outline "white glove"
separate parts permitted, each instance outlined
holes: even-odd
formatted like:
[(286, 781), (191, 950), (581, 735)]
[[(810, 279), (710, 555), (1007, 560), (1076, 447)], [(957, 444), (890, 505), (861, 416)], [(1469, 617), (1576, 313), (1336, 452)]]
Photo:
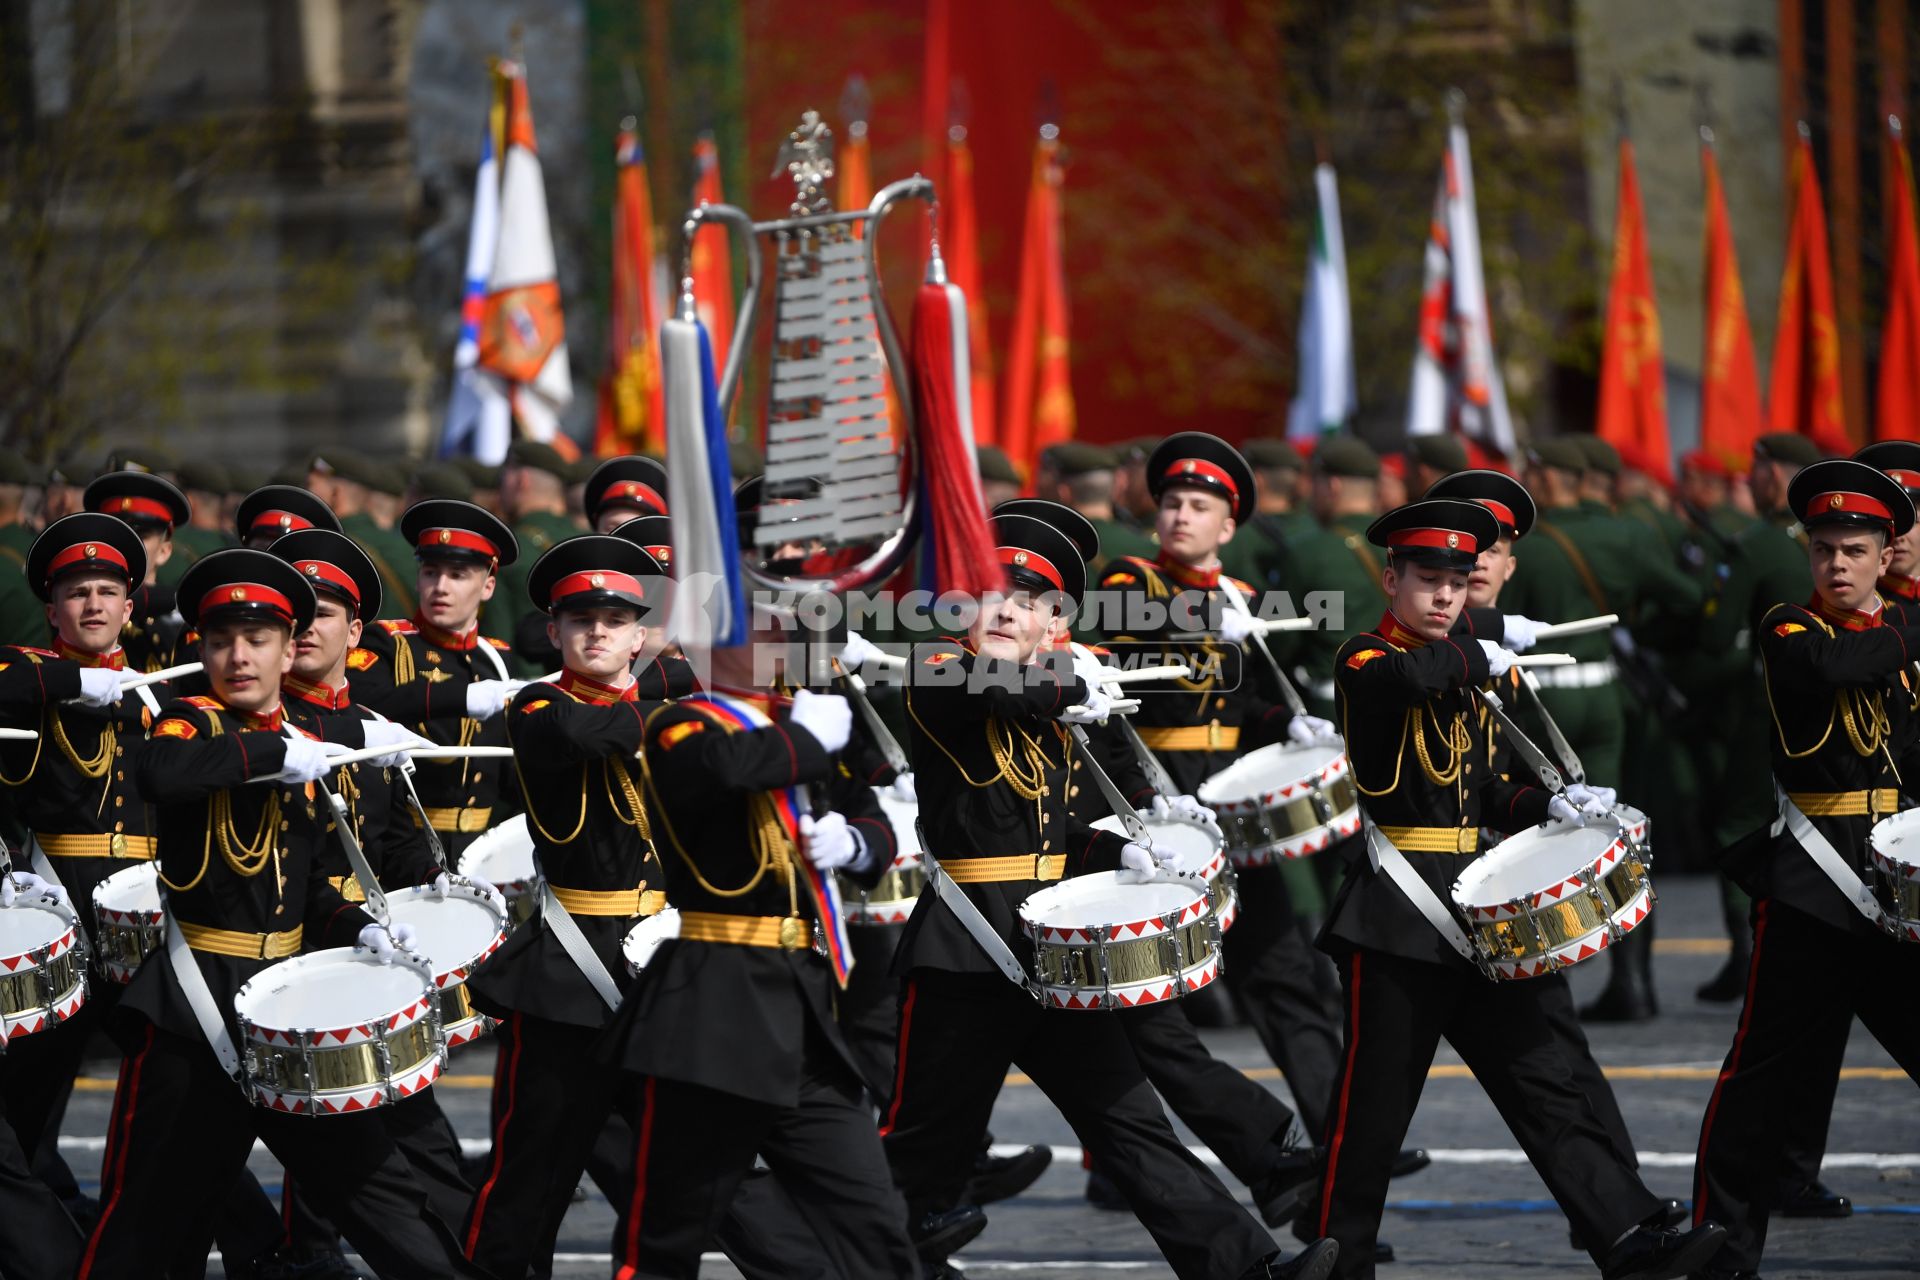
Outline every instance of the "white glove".
[(1583, 812), (1564, 796), (1556, 795), (1550, 799), (1548, 810), (1549, 821), (1556, 821), (1569, 825), (1584, 825)]
[(416, 949), (416, 933), (412, 925), (405, 923), (394, 924), (390, 929), (376, 922), (363, 927), (357, 937), (357, 944), (371, 951), (373, 959), (382, 965), (390, 965), (401, 952), (413, 953)]
[(430, 900), (444, 902), (454, 884), (448, 872), (440, 871), (428, 887)]
[(1096, 656), (1077, 646), (1071, 650), (1073, 673), (1090, 688), (1105, 691), (1107, 680), (1112, 676), (1112, 670)]
[(887, 657), (884, 651), (854, 631), (849, 630), (846, 641), (835, 656), (843, 669), (850, 673), (856, 673), (868, 664)]
[(1097, 686), (1089, 684), (1086, 698), (1081, 704), (1065, 709), (1058, 718), (1063, 722), (1072, 725), (1085, 725), (1105, 722), (1110, 717), (1112, 699)]
[(432, 745), (428, 740), (398, 724), (385, 720), (369, 720), (364, 723), (364, 743), (367, 748), (393, 747), (389, 753), (374, 758), (372, 763), (381, 768), (399, 767), (410, 761), (409, 748)]
[(908, 771), (897, 775), (890, 787), (891, 794), (897, 799), (908, 802), (917, 802), (917, 793), (914, 772)]
[(804, 729), (829, 752), (838, 751), (846, 745), (851, 734), (852, 716), (851, 707), (843, 696), (832, 694), (818, 694), (806, 689), (799, 689), (793, 697), (789, 721)]
[(1151, 800), (1151, 815), (1159, 819), (1175, 818), (1210, 825), (1217, 825), (1217, 815), (1214, 810), (1201, 804), (1193, 795), (1182, 794), (1171, 797), (1156, 795)]
[(87, 667), (80, 670), (79, 674), (81, 690), (78, 701), (84, 705), (102, 707), (119, 702), (121, 698), (121, 683), (127, 673), (119, 669), (100, 667)]
[(1315, 716), (1300, 714), (1291, 718), (1288, 725), (1288, 738), (1298, 745), (1310, 745), (1337, 737), (1336, 729), (1332, 722)]
[(817, 818), (807, 814), (799, 820), (808, 860), (817, 868), (828, 870), (850, 867), (859, 861), (864, 852), (864, 843), (858, 833), (851, 828), (842, 814), (831, 811)]
[(1495, 678), (1503, 676), (1513, 667), (1515, 654), (1491, 641), (1482, 639), (1478, 641), (1488, 659), (1490, 675)]
[(300, 783), (313, 782), (326, 776), (333, 768), (332, 758), (350, 753), (352, 749), (342, 744), (295, 735), (287, 738), (281, 774), (289, 781)]
[(66, 889), (30, 872), (16, 871), (0, 880), (0, 907), (12, 908), (20, 895), (50, 894), (64, 907), (71, 910), (71, 901)]
[(1120, 855), (1119, 879), (1123, 883), (1141, 883), (1153, 877), (1159, 869), (1160, 865), (1153, 852), (1135, 842), (1128, 842), (1123, 848)]
[(484, 720), (500, 714), (513, 696), (527, 682), (516, 680), (495, 680), (476, 681), (469, 685), (466, 692), (466, 713), (469, 718)]
[(1546, 625), (1516, 614), (1505, 614), (1504, 621), (1503, 646), (1513, 652), (1522, 653), (1530, 649), (1537, 643), (1539, 631)]
[(1617, 801), (1617, 793), (1614, 788), (1580, 783), (1571, 783), (1566, 786), (1566, 795), (1577, 805), (1584, 807), (1591, 801), (1596, 801), (1603, 810), (1613, 808)]
[(1221, 621), (1220, 636), (1228, 644), (1241, 644), (1257, 632), (1257, 619), (1251, 614), (1229, 606), (1224, 610)]

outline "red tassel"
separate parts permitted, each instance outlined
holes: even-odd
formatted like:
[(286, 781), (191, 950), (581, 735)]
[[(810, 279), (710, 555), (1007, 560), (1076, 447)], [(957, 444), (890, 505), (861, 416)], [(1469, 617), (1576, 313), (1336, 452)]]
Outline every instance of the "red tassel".
[(972, 444), (960, 419), (955, 386), (954, 328), (948, 286), (926, 282), (917, 292), (913, 311), (911, 368), (917, 440), (925, 501), (923, 534), (934, 551), (935, 591), (955, 591), (974, 596), (1001, 588), (1005, 582), (989, 521), (981, 503)]

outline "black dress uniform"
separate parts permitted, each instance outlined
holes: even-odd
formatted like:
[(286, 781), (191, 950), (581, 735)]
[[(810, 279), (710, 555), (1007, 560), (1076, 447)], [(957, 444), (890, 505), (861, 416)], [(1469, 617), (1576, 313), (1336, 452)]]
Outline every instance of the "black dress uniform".
[[(83, 498), (84, 511), (116, 516), (142, 535), (160, 530), (167, 533), (191, 521), (191, 505), (185, 494), (164, 478), (147, 472), (115, 471), (98, 477), (87, 486)], [(136, 581), (133, 588), (133, 613), (122, 634), (129, 668), (150, 673), (175, 664), (183, 626), (172, 587)]]
[[(467, 716), (466, 691), (475, 682), (508, 678), (510, 645), (481, 634), (477, 626), (457, 635), (430, 623), (422, 616), (409, 621), (383, 619), (364, 630), (361, 646), (373, 657), (353, 673), (361, 703), (441, 744), (464, 746), (506, 746), (508, 742), (503, 715), (479, 720)], [(499, 821), (506, 780), (500, 760), (462, 759), (418, 764), (414, 786), (450, 859), (455, 859), (477, 836)], [(509, 530), (489, 513), (469, 503), (437, 499), (416, 504), (403, 515), (400, 526), (421, 559), (458, 558), (496, 568), (514, 561), (518, 549)]]
[[(1176, 1137), (1116, 1018), (1110, 1012), (1046, 1009), (1006, 978), (930, 884), (907, 927), (895, 965), (904, 976), (896, 1085), (882, 1127), (888, 1157), (914, 1223), (953, 1208), (964, 1191), (974, 1148), (1010, 1065), (1017, 1065), (1048, 1095), (1182, 1277), (1262, 1275), (1277, 1253), (1273, 1241)], [(1070, 816), (1067, 792), (1072, 739), (1056, 717), (1090, 693), (1061, 663), (1020, 665), (981, 656), (956, 643), (921, 647), (906, 694), (922, 824), (935, 857), (1014, 955), (1030, 954), (1016, 911), (1031, 894), (1069, 874), (1115, 869), (1127, 841), (1119, 835), (1091, 828)], [(1001, 556), (1019, 590), (1059, 592), (1074, 602), (1083, 594), (1084, 562), (1064, 532), (1031, 516), (1001, 515), (994, 520)]]
[(278, 539), (293, 533), (319, 529), (341, 534), (341, 522), (328, 504), (310, 491), (292, 485), (268, 485), (251, 491), (242, 498), (235, 511), (236, 533), (242, 545), (259, 549), (269, 549)]
[[(1176, 786), (1189, 795), (1247, 750), (1285, 739), (1291, 712), (1260, 682), (1271, 678), (1264, 665), (1248, 662), (1245, 650), (1206, 633), (1230, 607), (1228, 590), (1251, 600), (1255, 589), (1214, 569), (1194, 570), (1163, 553), (1156, 562), (1127, 556), (1108, 565), (1099, 582), (1103, 609), (1120, 609), (1118, 624), (1109, 627), (1115, 654), (1142, 662), (1186, 662), (1193, 674), (1186, 679), (1128, 686), (1143, 703), (1132, 719), (1144, 744), (1154, 751)], [(1241, 914), (1223, 941), (1224, 972), (1270, 1057), (1285, 1076), (1306, 1129), (1316, 1138), (1323, 1135), (1340, 1052), (1335, 976), (1326, 958), (1311, 946), (1312, 908), (1296, 904), (1297, 892), (1311, 889), (1297, 869), (1273, 865), (1240, 869)], [(1171, 487), (1193, 487), (1227, 499), (1241, 522), (1251, 516), (1255, 502), (1254, 476), (1239, 452), (1211, 435), (1185, 431), (1163, 441), (1148, 461), (1148, 483), (1156, 500)]]
[(865, 854), (846, 874), (869, 886), (894, 857), (897, 844), (870, 788), (839, 774), (817, 737), (789, 718), (789, 704), (749, 691), (720, 690), (654, 709), (646, 726), (647, 798), (670, 897), (680, 914), (679, 937), (662, 944), (627, 997), (600, 1052), (637, 1079), (635, 1183), (615, 1260), (621, 1276), (694, 1277), (700, 1256), (728, 1214), (751, 1207), (739, 1192), (758, 1154), (787, 1198), (805, 1214), (835, 1276), (858, 1280), (919, 1275), (902, 1204), (876, 1140), (856, 1061), (835, 1023), (835, 973), (810, 944), (819, 925), (795, 860), (807, 855), (796, 833), (792, 796), (803, 786), (848, 818)]
[[(100, 1219), (80, 1259), (79, 1280), (151, 1276), (155, 1259), (173, 1256), (177, 1242), (209, 1238), (217, 1195), (242, 1172), (254, 1138), (262, 1139), (383, 1277), (440, 1277), (472, 1274), (378, 1119), (370, 1113), (311, 1120), (252, 1106), (222, 1071), (162, 951), (140, 968), (115, 1017), (115, 1032), (126, 1054), (109, 1129)], [(277, 706), (263, 714), (237, 712), (210, 696), (170, 703), (137, 763), (137, 784), (155, 806), (156, 849), (162, 882), (176, 919), (231, 1035), (239, 1039), (231, 1001), (238, 988), (277, 959), (323, 942), (351, 943), (369, 919), (326, 881), (315, 856), (324, 833), (303, 787), (249, 782), (282, 769), (289, 726)], [(238, 615), (303, 630), (313, 617), (313, 593), (292, 567), (262, 552), (240, 549), (211, 554), (192, 567), (180, 583), (190, 622)], [(353, 746), (364, 739), (357, 722), (332, 722), (325, 727)]]
[(669, 485), (665, 467), (659, 460), (639, 455), (626, 455), (607, 459), (598, 465), (588, 478), (583, 492), (583, 507), (591, 524), (597, 529), (605, 516), (620, 514), (632, 519), (652, 516), (665, 517), (669, 515), (667, 496)]
[[(1679, 1252), (1717, 1247), (1718, 1231), (1710, 1227), (1690, 1241), (1646, 1226), (1660, 1220), (1661, 1206), (1614, 1148), (1576, 1082), (1530, 982), (1491, 982), (1460, 957), (1386, 873), (1364, 858), (1349, 867), (1321, 941), (1340, 961), (1346, 1010), (1346, 1044), (1328, 1137), (1318, 1228), (1341, 1242), (1342, 1276), (1372, 1277), (1374, 1244), (1393, 1160), (1442, 1036), (1461, 1054), (1608, 1276), (1678, 1276), (1705, 1255)], [(1448, 636), (1430, 643), (1388, 611), (1378, 626), (1345, 642), (1335, 663), (1336, 706), (1366, 817), (1444, 904), (1459, 873), (1479, 855), (1482, 825), (1520, 831), (1548, 817), (1549, 793), (1500, 778), (1472, 690), (1490, 678), (1489, 657), (1480, 642)], [(1499, 536), (1495, 518), (1480, 505), (1445, 499), (1413, 503), (1377, 520), (1367, 533), (1406, 573), (1424, 567), (1470, 572), (1476, 549)]]
[[(1829, 1097), (1848, 1030), (1856, 1015), (1909, 1075), (1920, 1081), (1920, 1031), (1910, 1014), (1912, 994), (1920, 980), (1920, 945), (1892, 937), (1861, 912), (1796, 837), (1793, 810), (1767, 839), (1750, 842), (1727, 871), (1752, 895), (1755, 939), (1741, 1019), (1703, 1122), (1696, 1168), (1695, 1211), (1729, 1223), (1731, 1236), (1712, 1274), (1752, 1274), (1759, 1265), (1785, 1137), (1776, 1120)], [(1843, 611), (1817, 594), (1807, 605), (1778, 604), (1756, 629), (1773, 723), (1772, 768), (1777, 785), (1855, 878), (1869, 875), (1866, 838), (1874, 821), (1898, 808), (1904, 778), (1915, 776), (1912, 663), (1920, 651), (1920, 627), (1875, 599), (1866, 612)], [(1811, 536), (1822, 529), (1903, 533), (1914, 523), (1913, 505), (1900, 485), (1862, 463), (1826, 460), (1803, 469), (1789, 487), (1789, 505)]]
[[(592, 1051), (613, 1012), (543, 914), (521, 926), (467, 983), (476, 1007), (500, 1019), (492, 1111), (493, 1143), (461, 1241), (469, 1257), (499, 1275), (545, 1274), (572, 1191), (610, 1114), (631, 1102), (617, 1074), (595, 1060)], [(614, 688), (566, 669), (555, 681), (530, 684), (517, 694), (504, 716), (523, 787), (536, 864), (614, 986), (623, 994), (631, 985), (620, 943), (639, 918), (659, 912), (667, 903), (638, 761), (647, 709), (636, 682)], [(646, 618), (663, 572), (637, 544), (608, 536), (586, 536), (559, 543), (535, 563), (527, 580), (534, 608), (557, 615), (569, 609), (622, 608)]]

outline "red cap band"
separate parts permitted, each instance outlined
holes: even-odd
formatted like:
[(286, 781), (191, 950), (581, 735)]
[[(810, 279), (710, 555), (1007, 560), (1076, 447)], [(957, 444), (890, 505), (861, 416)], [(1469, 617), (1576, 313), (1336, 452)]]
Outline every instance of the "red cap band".
[(644, 599), (644, 590), (639, 580), (627, 574), (615, 571), (596, 571), (577, 572), (566, 576), (556, 582), (549, 596), (550, 602), (559, 602), (573, 595), (596, 591), (601, 591), (627, 595), (637, 599)]
[(1024, 548), (1009, 546), (1001, 546), (996, 549), (1000, 563), (1028, 570), (1051, 582), (1056, 589), (1064, 591), (1064, 578), (1060, 571), (1050, 560), (1036, 552)]
[(206, 593), (199, 602), (198, 612), (202, 617), (214, 609), (237, 605), (264, 605), (276, 611), (290, 624), (294, 619), (295, 612), (291, 601), (283, 594), (271, 587), (255, 583), (229, 583), (220, 586)]
[(648, 545), (643, 548), (662, 565), (670, 565), (672, 556), (671, 545)]
[(357, 605), (362, 601), (358, 585), (351, 575), (337, 565), (317, 560), (294, 561), (294, 567), (306, 577), (342, 590)]
[(1226, 489), (1236, 500), (1240, 497), (1238, 487), (1228, 472), (1216, 464), (1205, 459), (1188, 458), (1175, 460), (1163, 473), (1163, 482), (1170, 484), (1178, 481), (1200, 479), (1213, 482)]
[(1494, 500), (1481, 497), (1478, 502), (1492, 513), (1504, 528), (1517, 528), (1517, 522), (1511, 508), (1504, 504)]
[(417, 546), (418, 550), (428, 551), (439, 550), (459, 550), (480, 553), (494, 560), (499, 558), (498, 548), (490, 541), (468, 530), (448, 527), (439, 527), (422, 530)]
[(167, 504), (153, 499), (132, 495), (127, 495), (105, 499), (103, 513), (124, 516), (137, 516), (159, 520), (171, 525), (175, 514)]
[(118, 550), (109, 544), (94, 542), (84, 542), (69, 546), (51, 558), (46, 569), (46, 580), (50, 581), (63, 570), (76, 564), (87, 564), (101, 562), (117, 567), (123, 575), (130, 577), (130, 566)]
[(1454, 550), (1471, 555), (1477, 554), (1477, 541), (1471, 534), (1451, 529), (1431, 528), (1398, 530), (1388, 535), (1387, 542), (1391, 548), (1410, 547)]
[(601, 503), (603, 507), (624, 500), (637, 500), (653, 506), (662, 514), (668, 514), (666, 501), (653, 487), (638, 481), (622, 481), (612, 485), (602, 494)]
[(1920, 489), (1920, 474), (1913, 471), (1901, 469), (1887, 469), (1886, 474), (1896, 483), (1907, 489)]
[(1835, 491), (1816, 495), (1806, 506), (1806, 518), (1812, 518), (1838, 512), (1866, 515), (1893, 524), (1892, 512), (1880, 501), (1868, 495), (1850, 491)]
[(255, 516), (249, 529), (250, 533), (276, 529), (282, 533), (311, 529), (316, 527), (313, 522), (297, 514), (288, 511), (275, 509), (261, 512)]

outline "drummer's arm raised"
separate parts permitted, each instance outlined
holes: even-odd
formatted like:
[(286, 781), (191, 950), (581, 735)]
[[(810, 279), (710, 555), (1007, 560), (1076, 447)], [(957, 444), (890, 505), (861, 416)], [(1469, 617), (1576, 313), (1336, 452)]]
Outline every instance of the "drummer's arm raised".
[(1385, 700), (1405, 705), (1423, 701), (1451, 689), (1485, 684), (1490, 674), (1487, 655), (1475, 639), (1451, 635), (1414, 649), (1399, 650), (1375, 634), (1365, 633), (1344, 643), (1335, 661), (1335, 679), (1348, 696), (1349, 707), (1370, 705)]
[(719, 792), (761, 792), (828, 779), (833, 773), (833, 758), (805, 728), (779, 721), (754, 730), (734, 729), (720, 712), (704, 709), (697, 701), (663, 704), (647, 715), (645, 752), (654, 792), (678, 799)]
[(1816, 683), (1828, 686), (1858, 686), (1878, 683), (1920, 658), (1920, 626), (1885, 625), (1857, 631), (1832, 629), (1802, 607), (1779, 604), (1765, 616), (1758, 634), (1761, 653), (1770, 679)]
[(30, 655), (18, 649), (0, 648), (0, 724), (16, 728), (35, 728), (44, 706), (80, 696), (80, 664), (69, 660)]
[(579, 702), (548, 684), (532, 684), (519, 691), (508, 704), (506, 720), (509, 741), (524, 764), (544, 768), (557, 763), (574, 763), (610, 756), (634, 756), (644, 739), (646, 703), (622, 702), (601, 706)]
[(281, 771), (287, 742), (280, 734), (263, 731), (219, 732), (214, 712), (185, 703), (175, 703), (164, 708), (145, 747), (137, 754), (134, 781), (148, 803), (167, 803), (198, 798)]
[(1050, 660), (1021, 664), (1001, 659), (983, 658), (958, 648), (942, 648), (919, 660), (912, 672), (906, 695), (910, 706), (925, 726), (936, 726), (948, 721), (983, 721), (993, 715), (1030, 720), (1049, 720), (1086, 699), (1087, 685), (1068, 670), (1064, 652), (1048, 655)]
[(682, 654), (662, 652), (655, 655), (635, 671), (638, 687), (638, 697), (644, 701), (658, 701), (683, 697), (697, 690), (697, 682), (692, 664)]

